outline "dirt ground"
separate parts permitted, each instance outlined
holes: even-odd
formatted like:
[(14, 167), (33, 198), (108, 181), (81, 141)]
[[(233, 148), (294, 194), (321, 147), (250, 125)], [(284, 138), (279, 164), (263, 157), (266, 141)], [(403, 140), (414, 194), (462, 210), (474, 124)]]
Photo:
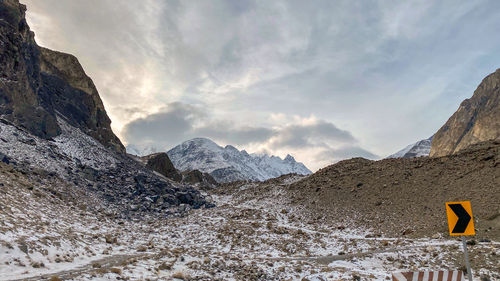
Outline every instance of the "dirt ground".
[(456, 201), (471, 201), (476, 231), (476, 239), (491, 239), (500, 240), (500, 141), (479, 144), (457, 155), (435, 158), (424, 157), (411, 159), (387, 159), (379, 161), (371, 161), (359, 158), (343, 161), (325, 168), (310, 176), (291, 185), (288, 192), (293, 203), (300, 206), (314, 218), (339, 226), (361, 226), (373, 229), (374, 233), (382, 233), (387, 236), (396, 237), (407, 235), (414, 237), (430, 237), (437, 234), (448, 234), (448, 229), (445, 202)]

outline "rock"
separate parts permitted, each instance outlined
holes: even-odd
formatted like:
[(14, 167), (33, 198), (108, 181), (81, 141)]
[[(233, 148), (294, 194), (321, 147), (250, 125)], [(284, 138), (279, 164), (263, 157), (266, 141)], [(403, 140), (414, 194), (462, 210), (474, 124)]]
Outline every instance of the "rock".
[(191, 205), (184, 204), (180, 204), (178, 208), (178, 211), (182, 213), (185, 212), (189, 211), (191, 209), (190, 206)]
[(6, 164), (10, 164), (11, 160), (10, 157), (9, 157), (6, 155), (0, 152), (0, 161)]
[(56, 112), (62, 114), (67, 122), (80, 129), (100, 142), (105, 146), (121, 153), (125, 151), (119, 139), (115, 136), (110, 127), (111, 121), (107, 115), (98, 93), (92, 81), (85, 73), (82, 67), (74, 56), (39, 47), (36, 43), (25, 18), (26, 7), (16, 0), (0, 1), (0, 19), (4, 22), (0, 26), (1, 41), (0, 50), (0, 73), (2, 73), (2, 83), (0, 83), (0, 115), (11, 122), (26, 129), (32, 134), (45, 139), (51, 139), (62, 132), (57, 121)]
[(116, 244), (117, 242), (117, 238), (110, 234), (106, 234), (108, 235), (105, 235), (105, 239), (106, 243), (111, 244)]
[(19, 248), (23, 253), (28, 254), (28, 246), (25, 242), (21, 242), (18, 246)]
[(472, 239), (470, 240), (469, 240), (465, 243), (468, 245), (473, 246), (477, 244), (476, 240)]
[(147, 161), (146, 167), (159, 173), (166, 177), (178, 182), (182, 181), (182, 175), (177, 171), (166, 153), (159, 153), (153, 154), (145, 157)]
[(475, 91), (472, 97), (463, 101), (458, 109), (438, 131), (435, 135), (431, 147), (430, 156), (441, 156), (453, 154), (468, 147), (473, 144), (489, 140), (500, 139), (500, 68), (495, 72), (489, 75), (483, 80)]
[(408, 229), (406, 229), (401, 233), (404, 237), (404, 235), (408, 235), (414, 232), (412, 229), (406, 228)]
[(480, 280), (483, 281), (490, 281), (493, 279), (489, 279), (491, 278), (487, 275), (481, 275)]
[(186, 171), (182, 173), (183, 177), (182, 181), (186, 183), (193, 184), (199, 184), (199, 183), (203, 184), (208, 187), (215, 187), (219, 185), (217, 181), (208, 173), (203, 173), (198, 170), (192, 170), (190, 171)]

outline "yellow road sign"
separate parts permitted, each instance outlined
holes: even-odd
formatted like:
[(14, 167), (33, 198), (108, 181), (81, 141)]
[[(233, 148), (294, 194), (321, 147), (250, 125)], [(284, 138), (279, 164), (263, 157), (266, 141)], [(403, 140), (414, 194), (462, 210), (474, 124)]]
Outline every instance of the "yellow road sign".
[(448, 221), (450, 235), (454, 236), (461, 235), (475, 235), (471, 205), (470, 201), (461, 201), (457, 202), (446, 202), (446, 206)]

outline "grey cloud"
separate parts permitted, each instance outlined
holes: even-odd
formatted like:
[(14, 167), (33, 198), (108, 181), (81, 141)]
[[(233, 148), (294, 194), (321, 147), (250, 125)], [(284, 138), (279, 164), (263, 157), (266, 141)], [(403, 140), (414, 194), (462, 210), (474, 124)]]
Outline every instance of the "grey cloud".
[(322, 151), (316, 155), (316, 160), (322, 162), (324, 161), (332, 163), (343, 159), (347, 159), (357, 157), (361, 157), (374, 160), (380, 157), (358, 146), (344, 146), (346, 147), (334, 148), (327, 148)]
[[(86, 1), (20, 0), (28, 5), (28, 18), (38, 40), (48, 47), (75, 54), (98, 87), (115, 129), (127, 141), (177, 143), (197, 133), (235, 143), (273, 141), (274, 148), (322, 147), (329, 151), (358, 143), (354, 136), (378, 155), (387, 155), (407, 144), (434, 133), (456, 109), (463, 99), (469, 97), (482, 78), (500, 66), (500, 36), (494, 36), (500, 23), (500, 1), (491, 0), (453, 1), (416, 0), (358, 1), (341, 0), (285, 1), (240, 1), (222, 0), (200, 1), (152, 0), (92, 0)], [(279, 130), (271, 129), (266, 119), (272, 113), (319, 117), (325, 124), (316, 128), (288, 127), (278, 123)], [(172, 109), (171, 103), (177, 101), (190, 104), (204, 104), (208, 109), (205, 117), (199, 117), (189, 109)], [(252, 127), (241, 128), (238, 118), (253, 121)], [(158, 130), (163, 119), (168, 124), (170, 135)], [(211, 123), (210, 115), (217, 116), (217, 120), (236, 120), (224, 123)], [(193, 118), (182, 118), (184, 113), (195, 114)], [(337, 155), (352, 155), (342, 151), (336, 151)], [(148, 116), (133, 122), (138, 116)], [(170, 109), (157, 110), (163, 106)]]
[(232, 124), (230, 122), (218, 121), (196, 129), (193, 131), (193, 135), (205, 136), (206, 137), (225, 141), (229, 144), (241, 145), (245, 145), (251, 143), (260, 143), (264, 142), (276, 133), (272, 129), (261, 127), (249, 127), (251, 126), (236, 127)]
[(281, 147), (293, 147), (318, 146), (322, 146), (326, 143), (351, 143), (356, 141), (350, 132), (337, 128), (334, 124), (324, 121), (319, 121), (318, 123), (305, 125), (290, 125), (280, 130), (277, 138), (273, 142), (272, 146), (276, 148)]
[(251, 146), (261, 147), (261, 151), (271, 154), (275, 151), (286, 151), (291, 154), (304, 150), (321, 151), (318, 153), (311, 153), (310, 158), (301, 160), (315, 169), (321, 163), (332, 163), (341, 159), (353, 157), (378, 158), (376, 155), (360, 147), (357, 141), (350, 132), (340, 129), (333, 124), (323, 120), (316, 120), (272, 128), (240, 125), (232, 121), (213, 119), (203, 106), (196, 107), (180, 103), (172, 103), (159, 112), (132, 122), (125, 127), (124, 134), (127, 143), (139, 147), (149, 146), (161, 150), (167, 150), (186, 140), (198, 137), (206, 137), (214, 140), (222, 145), (229, 144), (235, 145), (242, 149)]
[(272, 129), (261, 127), (256, 127), (244, 126), (238, 127), (231, 122), (223, 120), (208, 120), (208, 113), (204, 112), (200, 107), (195, 107), (180, 103), (172, 103), (159, 112), (140, 119), (135, 120), (126, 125), (124, 132), (125, 139), (127, 143), (137, 145), (153, 145), (156, 147), (166, 149), (178, 144), (186, 140), (197, 137), (205, 137), (224, 142), (230, 144), (243, 145), (256, 142), (263, 142), (270, 138), (274, 133)]
[(172, 103), (158, 113), (152, 114), (146, 117), (135, 120), (127, 124), (124, 130), (124, 136), (127, 143), (137, 145), (152, 145), (158, 148), (163, 148), (177, 144), (185, 140), (193, 130), (194, 123), (203, 118), (206, 114), (195, 107), (179, 103)]

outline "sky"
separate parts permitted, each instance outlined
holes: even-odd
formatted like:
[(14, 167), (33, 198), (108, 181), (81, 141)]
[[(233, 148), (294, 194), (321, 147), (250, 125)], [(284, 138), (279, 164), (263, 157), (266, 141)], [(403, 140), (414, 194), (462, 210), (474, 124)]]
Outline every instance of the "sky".
[(27, 19), (39, 45), (75, 55), (96, 85), (112, 122), (112, 128), (124, 143), (167, 150), (184, 141), (196, 137), (208, 137), (222, 145), (230, 144), (250, 152), (267, 153), (283, 157), (290, 154), (314, 171), (342, 159), (357, 157), (379, 159), (395, 152), (409, 144), (429, 137), (441, 127), (464, 99), (470, 97), (483, 78), (500, 67), (500, 1), (493, 0), (449, 1), (420, 0), (356, 1), (294, 1), (210, 0), (204, 1), (148, 0), (20, 0), (28, 7)]

